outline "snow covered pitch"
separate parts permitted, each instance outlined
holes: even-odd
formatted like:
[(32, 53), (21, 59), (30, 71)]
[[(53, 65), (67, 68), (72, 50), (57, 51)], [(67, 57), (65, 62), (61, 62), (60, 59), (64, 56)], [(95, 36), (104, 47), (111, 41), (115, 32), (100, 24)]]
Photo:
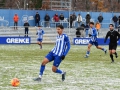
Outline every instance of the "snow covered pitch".
[[(46, 69), (45, 71), (41, 82), (36, 82), (32, 80), (33, 78), (38, 77), (39, 69), (41, 62), (46, 54), (52, 49), (54, 45), (44, 44), (42, 50), (39, 49), (39, 46), (34, 44), (35, 45), (0, 45), (0, 90), (120, 90), (120, 48), (119, 46), (117, 51), (119, 56), (117, 59), (115, 57), (115, 63), (110, 63), (111, 61), (109, 57), (109, 54), (105, 55), (102, 51), (98, 50), (94, 47), (92, 47), (91, 51), (90, 56), (87, 60), (84, 56), (86, 52), (87, 46), (71, 46), (71, 49), (69, 53), (65, 59), (61, 64), (59, 68), (67, 72), (66, 77), (66, 79), (63, 83), (61, 80), (61, 75), (52, 72), (51, 67), (52, 67), (52, 63), (47, 64)], [(20, 82), (20, 86), (18, 87), (12, 87), (10, 84), (11, 79), (16, 77), (16, 78), (19, 78)], [(108, 46), (104, 46), (102, 47), (108, 48)]]

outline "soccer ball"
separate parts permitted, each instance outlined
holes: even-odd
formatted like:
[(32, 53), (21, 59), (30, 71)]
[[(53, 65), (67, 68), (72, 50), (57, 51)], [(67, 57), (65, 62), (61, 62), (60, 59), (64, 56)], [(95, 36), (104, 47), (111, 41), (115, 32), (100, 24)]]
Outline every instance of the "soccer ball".
[(20, 84), (20, 82), (18, 78), (13, 78), (11, 81), (11, 85), (15, 87), (19, 86)]

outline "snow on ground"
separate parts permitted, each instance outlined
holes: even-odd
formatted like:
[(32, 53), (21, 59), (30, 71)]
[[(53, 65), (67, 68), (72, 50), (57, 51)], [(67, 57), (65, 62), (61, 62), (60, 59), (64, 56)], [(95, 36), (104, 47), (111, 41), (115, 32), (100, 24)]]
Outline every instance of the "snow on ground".
[[(120, 66), (120, 58), (116, 59), (116, 62), (113, 64), (110, 63), (109, 55), (105, 56), (102, 51), (98, 52), (99, 51), (95, 49), (91, 51), (91, 57), (88, 58), (90, 59), (84, 59), (83, 57), (85, 53), (86, 47), (87, 46), (82, 46), (82, 48), (79, 46), (72, 46), (72, 48), (69, 54), (60, 66), (61, 71), (62, 70), (64, 70), (68, 73), (66, 75), (66, 79), (63, 83), (61, 80), (61, 75), (53, 73), (51, 69), (52, 65), (52, 63), (49, 63), (46, 67), (42, 80), (42, 82), (34, 82), (32, 79), (36, 77), (38, 77), (39, 69), (40, 64), (46, 53), (53, 47), (48, 45), (43, 46), (46, 47), (41, 51), (37, 51), (38, 49), (37, 45), (31, 45), (29, 46), (9, 46), (6, 48), (5, 49), (6, 46), (0, 46), (0, 58), (1, 56), (0, 63), (0, 90), (120, 90), (120, 74), (119, 70)], [(10, 80), (15, 77), (19, 78), (20, 82), (20, 86), (18, 87), (12, 87), (10, 84)], [(96, 56), (93, 56), (94, 53), (96, 53)], [(32, 54), (29, 52), (34, 51)], [(30, 54), (31, 55), (26, 55), (26, 54)], [(24, 55), (25, 53), (25, 57)]]

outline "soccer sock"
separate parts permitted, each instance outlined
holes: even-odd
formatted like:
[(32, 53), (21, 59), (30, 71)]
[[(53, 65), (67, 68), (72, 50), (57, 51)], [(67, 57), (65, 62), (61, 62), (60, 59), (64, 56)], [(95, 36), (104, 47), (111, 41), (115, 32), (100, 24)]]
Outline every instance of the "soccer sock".
[(86, 55), (89, 55), (90, 53), (90, 51), (88, 51), (87, 50)]
[(114, 54), (117, 56), (117, 55), (116, 51)]
[(58, 70), (57, 68), (56, 73), (62, 74), (63, 73), (59, 68)]
[(41, 65), (40, 70), (39, 76), (42, 76), (45, 69), (45, 65)]
[(113, 56), (114, 55), (110, 54), (110, 57), (113, 62), (114, 62)]
[(107, 50), (103, 48), (100, 50), (105, 51)]
[(41, 50), (42, 49), (42, 45), (40, 45)]
[(114, 53), (116, 58), (118, 57), (117, 53), (116, 52)]
[(42, 49), (42, 45), (41, 44), (37, 44), (41, 47), (39, 48)]

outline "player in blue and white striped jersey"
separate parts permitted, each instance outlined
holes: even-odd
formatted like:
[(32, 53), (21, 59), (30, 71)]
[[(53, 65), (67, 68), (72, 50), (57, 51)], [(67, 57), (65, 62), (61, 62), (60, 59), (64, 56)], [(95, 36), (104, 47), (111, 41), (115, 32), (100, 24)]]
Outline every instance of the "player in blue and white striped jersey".
[(89, 35), (90, 39), (88, 46), (87, 52), (86, 53), (85, 58), (88, 58), (90, 53), (90, 49), (93, 44), (95, 45), (97, 49), (99, 49), (103, 50), (106, 54), (107, 50), (98, 45), (97, 35), (97, 31), (94, 27), (94, 22), (90, 22), (89, 26), (90, 24), (90, 30), (91, 30)]
[(38, 29), (36, 35), (38, 35), (37, 42), (39, 46), (40, 44), (40, 49), (42, 49), (42, 43), (43, 39), (44, 29), (43, 31), (40, 27), (42, 26), (38, 26)]
[(57, 68), (59, 67), (59, 66), (62, 61), (63, 59), (64, 61), (65, 56), (66, 56), (70, 49), (70, 42), (68, 37), (65, 33), (64, 35), (63, 32), (64, 27), (62, 25), (58, 25), (57, 27), (57, 31), (58, 35), (56, 38), (56, 43), (54, 47), (46, 56), (42, 62), (41, 67), (40, 65), (40, 70), (39, 77), (34, 79), (34, 81), (41, 81), (42, 76), (45, 69), (45, 65), (49, 62), (54, 61), (53, 63), (52, 70), (53, 72), (58, 73), (62, 75), (62, 81), (66, 80), (65, 79), (65, 74), (67, 73)]

